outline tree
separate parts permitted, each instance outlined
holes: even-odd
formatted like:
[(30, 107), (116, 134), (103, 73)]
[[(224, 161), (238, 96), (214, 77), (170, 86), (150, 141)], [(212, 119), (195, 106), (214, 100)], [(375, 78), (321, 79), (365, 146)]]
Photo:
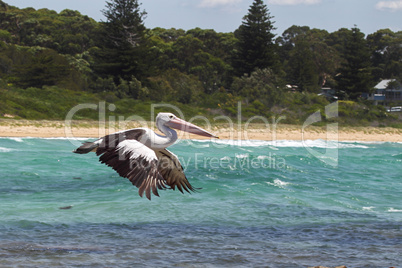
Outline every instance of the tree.
[(285, 71), (287, 75), (288, 82), (299, 86), (302, 91), (315, 91), (326, 84), (331, 84), (334, 76), (336, 75), (336, 70), (340, 64), (340, 56), (338, 51), (331, 47), (326, 42), (329, 34), (326, 30), (311, 29), (307, 26), (297, 26), (293, 25), (284, 32), (281, 37), (278, 37), (276, 41), (280, 45), (279, 49), (281, 60), (284, 64)]
[(257, 69), (250, 74), (252, 75), (245, 75), (241, 77), (235, 79), (231, 87), (232, 89), (237, 95), (242, 96), (247, 103), (252, 103), (257, 101), (263, 104), (267, 107), (270, 108), (279, 103), (280, 103), (284, 96), (282, 88), (283, 88), (283, 84), (278, 77), (272, 70), (268, 69)]
[(150, 82), (150, 86), (149, 90), (151, 99), (158, 101), (176, 101), (187, 104), (191, 103), (195, 103), (201, 99), (200, 95), (203, 91), (203, 87), (201, 83), (196, 76), (192, 75), (188, 75), (183, 73), (176, 69), (170, 69), (161, 75), (154, 77), (149, 78)]
[(236, 40), (233, 34), (221, 33), (217, 33), (213, 30), (203, 30), (199, 28), (192, 29), (186, 32), (174, 29), (164, 30), (160, 28), (156, 28), (149, 32), (153, 35), (148, 39), (150, 50), (150, 56), (148, 61), (156, 70), (154, 76), (170, 69), (177, 69), (182, 73), (196, 75), (202, 84), (205, 92), (210, 94), (215, 92), (221, 87), (228, 87), (231, 83), (231, 75), (230, 54), (233, 50), (233, 46)]
[(184, 73), (196, 75), (203, 84), (206, 93), (212, 93), (225, 83), (225, 79), (227, 75), (230, 65), (225, 63), (221, 58), (216, 57), (205, 51), (207, 48), (204, 42), (190, 34), (184, 36), (179, 38), (173, 45), (171, 58), (173, 63), (177, 69)]
[(347, 98), (354, 100), (358, 99), (363, 92), (371, 92), (373, 84), (371, 73), (371, 68), (370, 55), (364, 35), (357, 27), (352, 28), (351, 34), (347, 36), (343, 56), (344, 61), (338, 71), (339, 74), (336, 78), (339, 93), (343, 91), (347, 94)]
[(398, 32), (394, 33), (389, 29), (383, 29), (376, 32), (367, 36), (367, 41), (372, 54), (372, 62), (375, 69), (375, 78), (378, 80), (382, 79), (397, 78), (402, 79), (402, 32)]
[(296, 40), (300, 38), (300, 36), (306, 36), (311, 31), (309, 26), (299, 26), (293, 25), (283, 32), (282, 36), (281, 36), (276, 39), (276, 44), (277, 42), (280, 46), (280, 52), (281, 60), (288, 60), (289, 58), (290, 51), (295, 47)]
[(106, 74), (111, 75), (115, 78), (115, 82), (119, 82), (121, 77), (126, 80), (130, 80), (132, 76), (141, 77), (145, 69), (143, 57), (145, 46), (145, 37), (147, 30), (144, 25), (144, 20), (146, 12), (140, 10), (140, 5), (137, 0), (113, 0), (110, 2), (106, 2), (106, 9), (102, 11), (107, 20), (102, 25), (99, 35), (102, 48), (97, 54), (97, 61), (94, 66), (101, 75)]
[(238, 29), (235, 34), (238, 39), (237, 50), (234, 61), (234, 70), (236, 75), (240, 76), (244, 74), (250, 74), (253, 70), (258, 69), (271, 68), (275, 70), (279, 62), (276, 53), (276, 46), (273, 41), (275, 34), (271, 33), (275, 29), (271, 20), (273, 17), (271, 16), (267, 7), (262, 0), (254, 0), (253, 4), (250, 7), (249, 12), (243, 19), (242, 25)]
[(314, 56), (313, 52), (310, 48), (310, 44), (304, 40), (298, 40), (295, 45), (295, 48), (290, 52), (289, 67), (288, 75), (291, 81), (291, 83), (297, 85), (301, 91), (305, 91), (314, 92), (319, 88), (319, 77), (317, 68), (314, 61)]
[(28, 57), (25, 63), (20, 65), (16, 65), (12, 71), (12, 75), (10, 77), (10, 81), (23, 88), (34, 87), (40, 88), (47, 85), (48, 86), (55, 85), (67, 79), (72, 70), (66, 58), (49, 49), (45, 49), (34, 54), (26, 54)]
[(146, 30), (143, 21), (147, 13), (140, 10), (140, 5), (137, 0), (113, 0), (110, 2), (106, 2), (107, 9), (102, 11), (103, 15), (106, 17), (107, 21), (105, 25), (107, 30), (108, 36), (115, 46), (123, 49), (128, 47), (136, 47), (140, 45), (144, 37)]
[(0, 9), (2, 9), (6, 11), (8, 9), (8, 5), (2, 1), (0, 0)]

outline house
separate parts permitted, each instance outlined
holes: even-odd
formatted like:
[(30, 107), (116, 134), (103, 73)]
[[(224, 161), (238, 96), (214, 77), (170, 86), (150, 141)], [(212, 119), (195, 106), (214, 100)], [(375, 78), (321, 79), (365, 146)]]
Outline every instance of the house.
[(402, 104), (402, 86), (397, 80), (393, 79), (384, 79), (374, 87), (376, 92), (372, 93), (364, 93), (363, 92), (362, 97), (367, 99), (373, 101), (375, 105), (385, 105)]

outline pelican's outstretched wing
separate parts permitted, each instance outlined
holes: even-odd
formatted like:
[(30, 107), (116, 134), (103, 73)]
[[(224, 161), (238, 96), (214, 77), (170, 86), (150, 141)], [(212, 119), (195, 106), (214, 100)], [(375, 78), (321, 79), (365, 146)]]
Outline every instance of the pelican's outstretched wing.
[(147, 199), (151, 199), (151, 190), (157, 196), (159, 196), (158, 189), (163, 189), (168, 188), (163, 178), (158, 171), (158, 159), (154, 151), (140, 142), (146, 131), (145, 129), (138, 128), (111, 134), (103, 137), (94, 142), (87, 142), (85, 143), (74, 151), (76, 153), (82, 154), (94, 151), (99, 156), (99, 161), (113, 168), (121, 176), (129, 179), (132, 183), (134, 185), (139, 188), (139, 194), (142, 198), (144, 191)]
[(115, 147), (103, 147), (99, 146), (96, 152), (101, 162), (111, 167), (118, 172), (119, 175), (129, 179), (133, 185), (139, 188), (139, 195), (142, 197), (144, 193), (149, 200), (151, 199), (151, 189), (154, 195), (159, 196), (158, 189), (165, 189), (167, 186), (164, 179), (158, 171), (158, 159), (154, 151), (143, 144), (135, 140), (127, 140), (120, 141)]
[(179, 190), (182, 194), (184, 190), (190, 193), (190, 191), (195, 191), (195, 189), (189, 182), (186, 177), (184, 173), (183, 168), (178, 159), (177, 156), (172, 153), (166, 149), (162, 150), (155, 151), (157, 157), (159, 161), (158, 168), (159, 173), (160, 173), (166, 182), (166, 184), (174, 190), (176, 186)]

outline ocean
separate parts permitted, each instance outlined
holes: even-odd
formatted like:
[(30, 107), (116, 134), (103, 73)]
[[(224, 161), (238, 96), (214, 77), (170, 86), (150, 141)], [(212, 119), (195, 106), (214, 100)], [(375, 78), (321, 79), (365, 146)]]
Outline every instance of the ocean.
[(202, 188), (191, 194), (170, 190), (160, 191), (160, 197), (153, 196), (151, 201), (138, 197), (138, 189), (110, 168), (100, 163), (94, 154), (82, 155), (72, 154), (78, 143), (66, 139), (0, 138), (0, 267), (242, 267), (297, 267), (345, 265), (349, 267), (401, 267), (402, 263), (402, 143), (350, 142), (328, 143), (321, 140), (303, 142), (299, 141), (256, 141), (244, 142), (224, 140), (217, 141), (181, 140), (169, 149), (180, 157), (185, 169), (186, 174), (193, 187)]

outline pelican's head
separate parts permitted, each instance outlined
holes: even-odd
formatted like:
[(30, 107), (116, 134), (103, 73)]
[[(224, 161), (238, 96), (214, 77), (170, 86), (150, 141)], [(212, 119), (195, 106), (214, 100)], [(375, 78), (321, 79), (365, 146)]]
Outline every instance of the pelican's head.
[(156, 118), (156, 122), (159, 122), (165, 125), (167, 123), (173, 119), (178, 118), (172, 113), (158, 113), (157, 117)]
[(173, 114), (171, 113), (159, 113), (156, 118), (156, 123), (159, 128), (159, 124), (161, 124), (168, 127), (173, 128), (201, 136), (219, 138), (211, 133), (193, 124), (179, 118)]

